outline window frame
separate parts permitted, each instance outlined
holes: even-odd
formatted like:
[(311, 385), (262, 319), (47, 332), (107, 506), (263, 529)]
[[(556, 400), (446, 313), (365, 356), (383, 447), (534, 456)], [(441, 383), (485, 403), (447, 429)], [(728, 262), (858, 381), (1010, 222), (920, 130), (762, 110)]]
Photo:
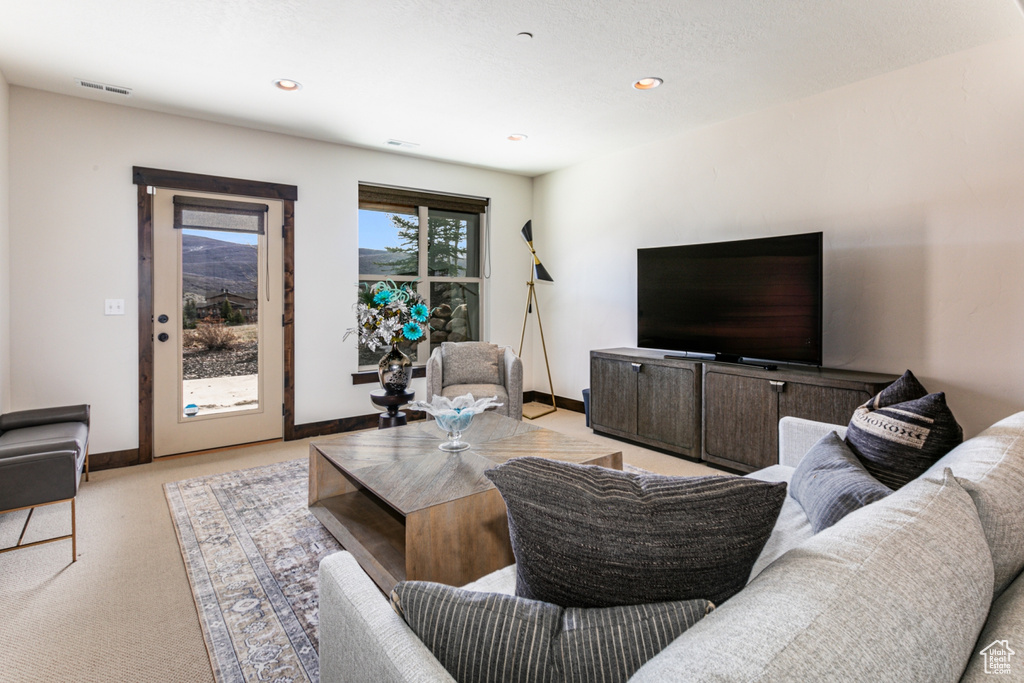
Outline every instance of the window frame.
[[(358, 273), (357, 281), (360, 286), (365, 282), (389, 280), (400, 286), (405, 283), (415, 283), (415, 288), (427, 301), (428, 306), (432, 313), (437, 303), (430, 301), (431, 283), (465, 283), (477, 285), (479, 300), (479, 341), (483, 341), (483, 333), (487, 326), (487, 312), (485, 302), (486, 277), (484, 267), (488, 244), (489, 231), (487, 227), (489, 200), (470, 198), (478, 203), (482, 201), (483, 210), (478, 213), (446, 207), (431, 207), (430, 194), (424, 191), (405, 191), (420, 202), (414, 204), (358, 199), (358, 210), (383, 211), (415, 208), (419, 223), (417, 238), (417, 275), (390, 275)], [(449, 276), (433, 276), (428, 274), (430, 219), (430, 209), (478, 216), (477, 235), (478, 252), (477, 256), (478, 272), (476, 276), (453, 277)], [(425, 368), (431, 352), (430, 334), (416, 345), (417, 359), (414, 363), (414, 368)], [(358, 365), (358, 371), (352, 377), (376, 372), (376, 365)], [(458, 199), (458, 196), (436, 194), (440, 201)], [(376, 189), (380, 186), (360, 184), (361, 194), (364, 187)], [(393, 189), (397, 194), (404, 191)], [(357, 228), (357, 246), (359, 237)]]

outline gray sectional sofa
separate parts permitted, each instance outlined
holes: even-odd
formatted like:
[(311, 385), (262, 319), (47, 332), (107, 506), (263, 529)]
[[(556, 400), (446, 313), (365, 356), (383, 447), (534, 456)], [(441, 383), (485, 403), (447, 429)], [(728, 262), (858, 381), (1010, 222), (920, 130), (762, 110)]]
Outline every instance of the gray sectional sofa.
[[(1024, 411), (1003, 420), (954, 449), (920, 477), (884, 499), (853, 512), (828, 529), (814, 535), (802, 506), (789, 496), (745, 587), (649, 661), (629, 679), (638, 683), (673, 681), (984, 681), (1001, 668), (1001, 680), (1024, 680), (1024, 435)], [(454, 681), (406, 625), (348, 553), (341, 552), (325, 558), (320, 567), (320, 679), (325, 682), (449, 682)], [(829, 429), (843, 433), (845, 428), (786, 417), (780, 424), (780, 463), (747, 476), (770, 481), (789, 481), (800, 458)], [(471, 583), (467, 588), (512, 594), (516, 583), (513, 566)]]

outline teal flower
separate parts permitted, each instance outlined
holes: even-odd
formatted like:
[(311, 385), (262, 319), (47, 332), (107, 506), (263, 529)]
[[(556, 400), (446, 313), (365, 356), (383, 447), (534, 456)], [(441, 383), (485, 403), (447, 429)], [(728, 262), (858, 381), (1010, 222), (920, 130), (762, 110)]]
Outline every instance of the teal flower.
[(402, 332), (404, 337), (410, 341), (415, 341), (419, 339), (424, 335), (419, 325), (414, 322), (410, 322), (403, 325)]
[(410, 309), (410, 314), (414, 321), (422, 323), (427, 321), (429, 313), (429, 309), (422, 303), (418, 303)]
[(378, 291), (375, 295), (373, 300), (374, 304), (381, 305), (386, 305), (391, 302), (392, 296), (392, 292), (389, 290), (383, 289)]

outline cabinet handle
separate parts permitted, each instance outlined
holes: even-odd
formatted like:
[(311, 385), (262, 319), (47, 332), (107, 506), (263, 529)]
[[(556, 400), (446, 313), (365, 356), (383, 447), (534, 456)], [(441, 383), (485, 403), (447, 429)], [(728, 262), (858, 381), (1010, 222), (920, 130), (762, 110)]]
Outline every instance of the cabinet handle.
[(776, 393), (783, 393), (785, 390), (786, 381), (781, 381), (769, 380), (772, 390)]
[(636, 373), (642, 372), (641, 371), (642, 367), (642, 363), (637, 363), (633, 362), (635, 363), (631, 363), (632, 371)]

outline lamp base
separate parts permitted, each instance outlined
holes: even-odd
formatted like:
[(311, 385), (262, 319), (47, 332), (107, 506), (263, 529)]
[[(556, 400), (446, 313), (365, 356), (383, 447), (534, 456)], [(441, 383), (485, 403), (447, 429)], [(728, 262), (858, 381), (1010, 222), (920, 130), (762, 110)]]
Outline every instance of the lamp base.
[(551, 405), (534, 401), (523, 404), (523, 417), (531, 420), (552, 413), (556, 411), (556, 407)]

